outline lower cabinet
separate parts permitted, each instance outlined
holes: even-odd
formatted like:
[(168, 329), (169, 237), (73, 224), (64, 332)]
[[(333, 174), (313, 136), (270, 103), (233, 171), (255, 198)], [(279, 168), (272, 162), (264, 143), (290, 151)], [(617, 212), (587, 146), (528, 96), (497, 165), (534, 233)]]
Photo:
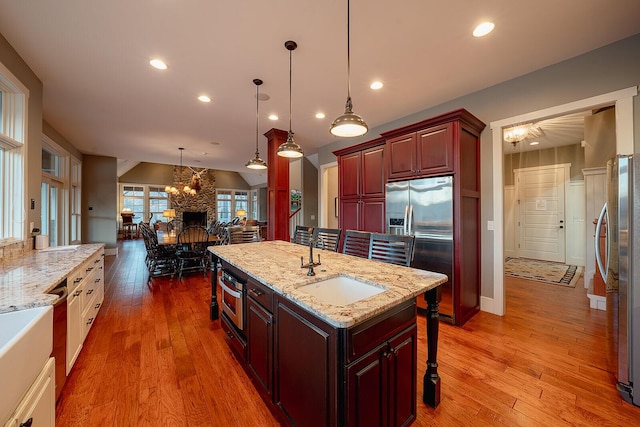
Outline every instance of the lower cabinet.
[(415, 301), (408, 301), (352, 328), (336, 328), (293, 302), (279, 295), (273, 295), (273, 305), (258, 302), (251, 295), (251, 279), (248, 284), (247, 311), (247, 364), (249, 371), (281, 412), (283, 419), (296, 426), (405, 426), (415, 419), (417, 369), (416, 310)]
[(77, 268), (67, 279), (69, 290), (67, 302), (67, 375), (69, 374), (82, 348), (83, 343), (96, 318), (104, 298), (104, 258), (103, 251), (99, 251)]
[(19, 427), (26, 426), (40, 427), (55, 426), (55, 360), (51, 357), (46, 363), (40, 373), (19, 404), (14, 413), (5, 424), (5, 427)]
[(417, 328), (414, 324), (346, 367), (346, 426), (400, 426), (407, 425), (415, 419), (416, 411), (416, 350)]
[(273, 385), (273, 314), (253, 299), (249, 297), (247, 299), (247, 365), (263, 389), (268, 395), (272, 395)]

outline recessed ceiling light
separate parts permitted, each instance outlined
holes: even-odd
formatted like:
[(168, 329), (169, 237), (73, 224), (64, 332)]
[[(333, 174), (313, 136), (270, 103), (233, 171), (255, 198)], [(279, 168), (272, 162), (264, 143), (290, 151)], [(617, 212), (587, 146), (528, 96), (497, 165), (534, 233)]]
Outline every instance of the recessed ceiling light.
[(315, 117), (319, 119), (321, 119), (325, 118), (325, 114), (321, 112), (317, 112), (319, 113), (316, 113)]
[(531, 142), (528, 144), (531, 146), (539, 145), (539, 142), (535, 141)]
[(492, 32), (495, 26), (492, 22), (483, 22), (476, 27), (473, 32), (473, 36), (476, 37), (481, 37), (485, 36), (491, 32)]
[(278, 115), (272, 114), (268, 116), (269, 120), (275, 121), (279, 119)]
[(159, 59), (153, 59), (149, 61), (150, 65), (157, 69), (161, 70), (165, 70), (168, 68), (166, 63)]
[(377, 90), (382, 88), (383, 87), (383, 83), (379, 81), (375, 81), (371, 83), (370, 88), (374, 90)]
[(206, 103), (211, 102), (211, 98), (205, 95), (200, 95), (198, 98), (199, 101)]

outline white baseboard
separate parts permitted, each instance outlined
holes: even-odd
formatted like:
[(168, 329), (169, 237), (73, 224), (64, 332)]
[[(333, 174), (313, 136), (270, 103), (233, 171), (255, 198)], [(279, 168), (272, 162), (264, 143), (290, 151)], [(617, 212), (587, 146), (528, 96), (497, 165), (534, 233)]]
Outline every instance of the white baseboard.
[(606, 297), (597, 295), (591, 294), (588, 293), (587, 295), (590, 301), (590, 308), (595, 309), (606, 311)]
[(114, 248), (105, 248), (105, 256), (117, 256), (118, 254), (118, 248), (116, 247)]
[(481, 296), (480, 299), (480, 310), (483, 311), (502, 316), (505, 313), (501, 313), (501, 309), (500, 311), (496, 309), (494, 299), (492, 298)]

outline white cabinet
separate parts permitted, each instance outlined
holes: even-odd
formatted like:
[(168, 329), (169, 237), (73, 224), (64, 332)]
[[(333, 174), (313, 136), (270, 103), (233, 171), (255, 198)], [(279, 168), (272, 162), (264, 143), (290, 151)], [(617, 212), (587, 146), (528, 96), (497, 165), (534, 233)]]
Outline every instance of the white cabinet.
[(100, 250), (90, 258), (80, 265), (67, 279), (67, 283), (69, 292), (67, 312), (67, 376), (71, 370), (81, 350), (82, 345), (94, 322), (103, 301), (104, 293), (104, 251)]
[(49, 358), (42, 370), (19, 404), (11, 418), (6, 422), (5, 427), (17, 427), (21, 426), (30, 427), (51, 427), (55, 426), (55, 363), (54, 358)]

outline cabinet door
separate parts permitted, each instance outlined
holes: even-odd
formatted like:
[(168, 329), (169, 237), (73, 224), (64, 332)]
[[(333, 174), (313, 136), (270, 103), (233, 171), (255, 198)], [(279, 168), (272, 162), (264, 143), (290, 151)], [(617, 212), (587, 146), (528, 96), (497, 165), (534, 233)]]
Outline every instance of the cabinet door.
[(415, 176), (418, 167), (417, 162), (416, 133), (409, 134), (390, 139), (387, 141), (386, 145), (389, 162), (389, 178), (401, 178)]
[(339, 220), (340, 228), (343, 230), (360, 230), (360, 201), (357, 199), (351, 199), (349, 200), (341, 199), (340, 205)]
[(4, 426), (20, 426), (27, 425), (36, 427), (41, 426), (53, 426), (55, 423), (55, 363), (51, 357), (47, 362), (17, 408), (15, 413), (8, 422)]
[(275, 378), (274, 401), (289, 417), (293, 425), (303, 425), (313, 427), (338, 425), (337, 376), (337, 357), (336, 330), (318, 318), (276, 294), (275, 316), (277, 324), (275, 342), (274, 368)]
[(363, 199), (361, 203), (361, 217), (360, 222), (361, 226), (360, 230), (374, 232), (385, 233), (385, 198), (381, 199)]
[(386, 400), (387, 396), (386, 369), (386, 360), (382, 354), (386, 344), (384, 344), (353, 363), (346, 368), (346, 397), (347, 401), (346, 414), (346, 425), (351, 427), (360, 426), (384, 426), (388, 417)]
[(84, 333), (83, 329), (81, 300), (82, 286), (80, 286), (69, 295), (67, 302), (67, 368), (66, 366), (67, 375), (69, 374), (79, 354), (82, 347), (83, 337)]
[(360, 184), (361, 176), (361, 153), (359, 152), (345, 155), (340, 157), (339, 174), (339, 181), (340, 185), (339, 192), (340, 198), (357, 197), (360, 195), (361, 188)]
[(389, 365), (388, 374), (389, 417), (390, 421), (389, 425), (397, 426), (408, 425), (410, 421), (414, 420), (416, 416), (416, 402), (417, 342), (417, 329), (415, 324), (414, 324), (390, 340), (387, 357)]
[[(385, 186), (386, 182), (385, 175), (385, 167), (384, 158), (385, 146), (379, 146), (362, 151), (362, 188), (361, 195), (364, 197), (384, 197), (385, 193)], [(346, 176), (351, 172), (347, 172)]]
[(247, 338), (247, 364), (255, 376), (258, 381), (270, 396), (272, 392), (273, 364), (272, 358), (273, 350), (273, 316), (258, 303), (250, 297), (247, 300), (247, 326), (246, 330)]
[(453, 160), (453, 123), (447, 123), (417, 132), (417, 168), (420, 175), (426, 175), (437, 174), (445, 172), (452, 172), (454, 167)]

